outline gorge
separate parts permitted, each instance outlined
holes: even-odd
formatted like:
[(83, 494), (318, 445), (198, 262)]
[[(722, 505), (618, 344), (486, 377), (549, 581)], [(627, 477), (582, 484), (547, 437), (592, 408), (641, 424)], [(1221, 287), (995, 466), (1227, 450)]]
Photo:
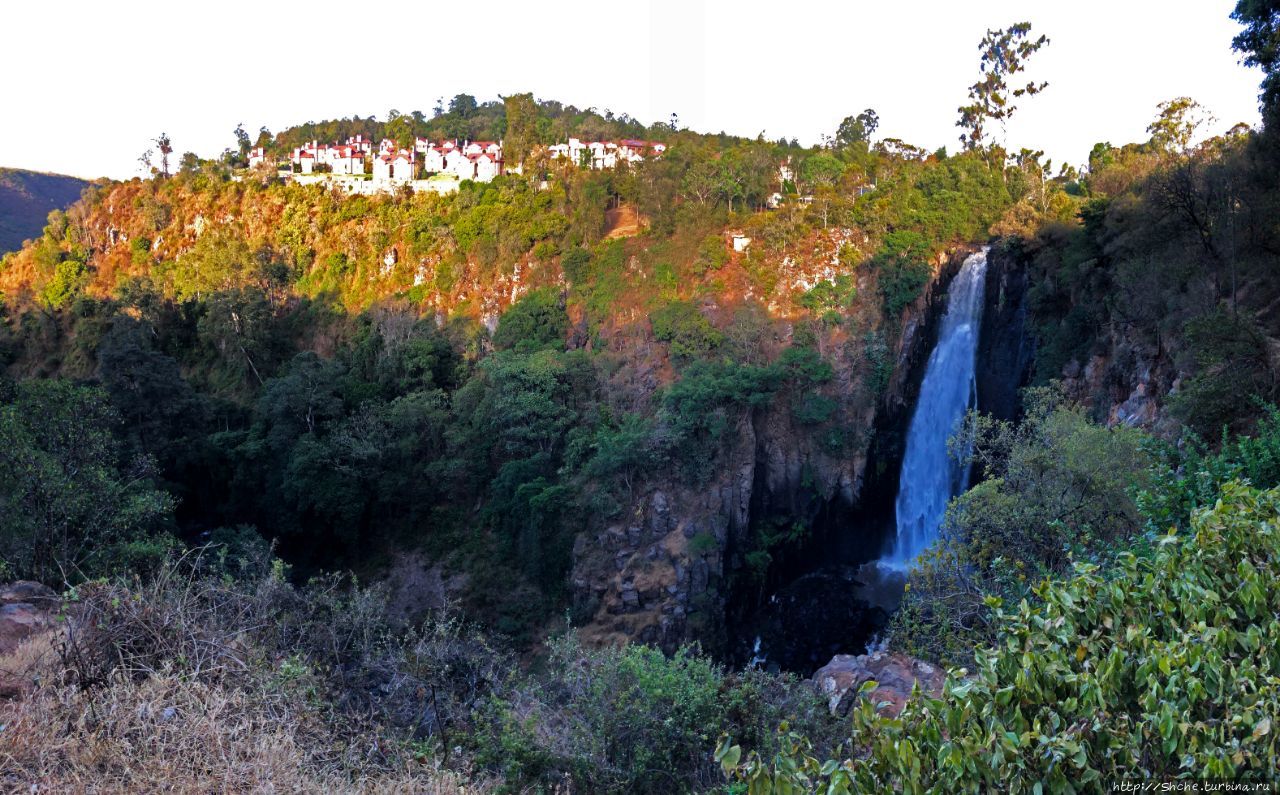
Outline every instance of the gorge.
[(751, 609), (729, 615), (743, 627), (734, 639), (730, 659), (809, 675), (836, 654), (859, 654), (872, 645), (898, 605), (910, 564), (935, 541), (948, 502), (966, 488), (970, 469), (963, 461), (964, 451), (948, 447), (967, 410), (976, 409), (1002, 417), (1017, 415), (1017, 393), (1030, 377), (1033, 346), (1024, 329), (1025, 282), (1021, 267), (1009, 256), (984, 248), (959, 250), (939, 272), (937, 284), (920, 306), (918, 322), (910, 323), (916, 352), (902, 358), (904, 404), (880, 417), (875, 447), (883, 451), (879, 467), (872, 465), (856, 506), (830, 509), (817, 516), (804, 546), (782, 565), (776, 586)]

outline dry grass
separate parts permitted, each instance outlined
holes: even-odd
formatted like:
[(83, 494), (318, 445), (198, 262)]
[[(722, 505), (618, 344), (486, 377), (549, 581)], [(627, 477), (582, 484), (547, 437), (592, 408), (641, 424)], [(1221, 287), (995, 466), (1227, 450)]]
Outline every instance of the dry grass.
[(387, 742), (372, 725), (339, 734), (332, 731), (321, 704), (294, 688), (270, 680), (253, 689), (203, 682), (168, 670), (91, 689), (57, 683), (63, 676), (49, 635), (33, 638), (0, 663), (6, 669), (39, 683), (22, 698), (0, 706), (0, 787), (7, 791), (66, 793), (398, 792), (411, 793), (484, 793), (492, 790), (486, 783), (466, 783), (460, 775), (380, 747)]
[[(166, 570), (145, 587), (97, 583), (84, 586), (56, 628), (30, 638), (0, 660), (0, 679), (11, 699), (0, 704), (0, 791), (64, 793), (309, 793), (313, 792), (486, 793), (494, 789), (488, 780), (471, 781), (466, 767), (445, 770), (434, 753), (417, 754), (406, 733), (374, 718), (375, 710), (347, 708), (335, 692), (333, 679), (317, 672), (301, 653), (288, 656), (262, 642), (281, 633), (291, 648), (299, 641), (264, 606), (288, 594), (257, 595)], [(312, 632), (312, 639), (327, 647), (335, 641)]]

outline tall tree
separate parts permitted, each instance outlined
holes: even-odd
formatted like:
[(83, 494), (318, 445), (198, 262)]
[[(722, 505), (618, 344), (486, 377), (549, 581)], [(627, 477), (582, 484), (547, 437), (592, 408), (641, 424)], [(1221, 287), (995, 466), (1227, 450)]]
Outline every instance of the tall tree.
[(237, 125), (234, 131), (237, 143), (237, 152), (241, 161), (247, 160), (248, 154), (252, 147), (252, 143), (249, 134), (244, 128), (243, 122)]
[(839, 126), (834, 139), (838, 148), (845, 148), (860, 143), (869, 143), (879, 125), (878, 115), (874, 109), (868, 108), (856, 116), (846, 117)]
[(449, 102), (449, 112), (463, 119), (469, 118), (476, 112), (478, 105), (474, 96), (465, 94), (458, 94)]
[(969, 89), (969, 104), (958, 109), (960, 117), (956, 125), (965, 131), (959, 138), (966, 149), (976, 149), (986, 145), (989, 135), (988, 125), (993, 122), (1000, 124), (1002, 135), (1006, 123), (1013, 115), (1017, 107), (1015, 100), (1025, 96), (1039, 94), (1049, 83), (1029, 81), (1025, 85), (1010, 89), (1009, 81), (1024, 71), (1029, 57), (1049, 43), (1049, 39), (1043, 35), (1036, 39), (1030, 38), (1031, 26), (1030, 22), (1019, 22), (1005, 29), (989, 30), (980, 44), (982, 77)]
[(1197, 130), (1202, 126), (1211, 122), (1212, 118), (1199, 103), (1186, 96), (1172, 99), (1158, 104), (1159, 116), (1147, 127), (1147, 132), (1151, 134), (1151, 145), (1162, 151), (1174, 153), (1185, 153), (1189, 148)]
[(150, 486), (155, 467), (150, 459), (127, 460), (112, 430), (120, 422), (103, 392), (58, 380), (31, 380), (18, 385), (12, 401), (0, 403), (0, 557), (12, 570), (10, 574), (58, 584), (106, 572), (124, 546), (161, 530), (175, 508), (171, 496)]
[(160, 155), (160, 172), (162, 176), (167, 178), (170, 174), (169, 165), (169, 155), (173, 152), (173, 148), (170, 139), (167, 134), (162, 132), (153, 142)]
[(523, 93), (504, 97), (507, 128), (504, 143), (504, 157), (517, 164), (521, 164), (537, 142), (538, 108), (531, 93)]
[(1231, 16), (1246, 28), (1233, 39), (1233, 48), (1244, 55), (1244, 64), (1260, 67), (1265, 75), (1262, 83), (1261, 100), (1265, 113), (1280, 108), (1280, 0), (1239, 0)]

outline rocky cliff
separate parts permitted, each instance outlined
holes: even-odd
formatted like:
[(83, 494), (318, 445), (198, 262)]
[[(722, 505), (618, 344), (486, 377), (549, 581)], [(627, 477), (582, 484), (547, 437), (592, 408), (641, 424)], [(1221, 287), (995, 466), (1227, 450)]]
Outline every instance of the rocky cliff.
[[(904, 312), (892, 334), (892, 372), (877, 399), (865, 400), (869, 371), (859, 359), (860, 349), (839, 345), (838, 333), (825, 342), (836, 376), (821, 391), (837, 401), (855, 432), (856, 442), (834, 455), (796, 422), (793, 404), (783, 401), (737, 414), (731, 439), (716, 462), (713, 480), (701, 487), (672, 478), (655, 479), (638, 490), (619, 521), (582, 532), (577, 539), (571, 583), (579, 615), (590, 616), (582, 631), (584, 639), (601, 644), (637, 639), (670, 648), (692, 639), (722, 650), (729, 639), (724, 620), (728, 607), (758, 604), (770, 590), (803, 572), (841, 534), (840, 543), (860, 549), (864, 560), (874, 557), (883, 541), (879, 527), (849, 521), (871, 502), (893, 498), (895, 461), (901, 454), (901, 441), (944, 301), (946, 286), (968, 251), (937, 259), (928, 289)], [(751, 578), (745, 552), (755, 548), (760, 527), (804, 526), (796, 539), (770, 549), (768, 569)]]

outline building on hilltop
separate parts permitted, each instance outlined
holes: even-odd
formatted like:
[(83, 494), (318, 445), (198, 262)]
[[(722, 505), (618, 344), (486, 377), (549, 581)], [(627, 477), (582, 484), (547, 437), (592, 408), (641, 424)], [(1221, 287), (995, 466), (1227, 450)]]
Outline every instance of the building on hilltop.
[(415, 151), (403, 150), (395, 153), (384, 153), (375, 158), (373, 162), (373, 179), (377, 182), (405, 182), (413, 180), (416, 175)]
[(611, 141), (594, 141), (585, 143), (577, 138), (569, 138), (567, 143), (551, 145), (547, 150), (549, 157), (553, 159), (566, 159), (574, 165), (583, 165), (598, 170), (615, 168), (619, 162), (637, 163), (649, 158), (660, 156), (666, 149), (666, 144), (630, 139), (619, 142)]
[(437, 146), (433, 146), (427, 148), (423, 153), (423, 169), (426, 174), (436, 174), (444, 172), (446, 168), (445, 150), (441, 147)]
[(502, 172), (502, 161), (498, 155), (487, 152), (470, 155), (468, 158), (473, 168), (473, 174), (472, 179), (482, 182), (490, 181)]
[(326, 147), (327, 160), (333, 174), (360, 175), (365, 174), (364, 154), (351, 145)]

